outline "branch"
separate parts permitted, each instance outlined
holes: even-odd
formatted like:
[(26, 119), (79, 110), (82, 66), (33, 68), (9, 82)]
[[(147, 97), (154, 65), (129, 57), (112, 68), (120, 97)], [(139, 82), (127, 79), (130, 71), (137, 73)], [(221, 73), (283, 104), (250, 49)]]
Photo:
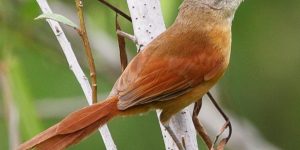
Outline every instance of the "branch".
[[(58, 41), (61, 46), (64, 53), (69, 64), (70, 68), (73, 72), (81, 87), (89, 104), (92, 105), (92, 90), (88, 80), (81, 68), (74, 53), (72, 48), (61, 27), (58, 22), (51, 20), (47, 19), (47, 23), (48, 22)], [(106, 124), (100, 129), (99, 130), (100, 132), (107, 150), (116, 150), (116, 146), (114, 143), (110, 133)], [(52, 11), (49, 6), (47, 2), (47, 0), (37, 0), (37, 2), (44, 14), (45, 13), (52, 13)]]
[(92, 89), (92, 99), (93, 103), (97, 103), (97, 86), (96, 71), (93, 56), (91, 51), (91, 47), (90, 46), (89, 41), (86, 30), (84, 18), (83, 13), (83, 1), (81, 0), (75, 0), (77, 11), (77, 13), (79, 18), (80, 24), (80, 28), (78, 31), (79, 34), (84, 44), (85, 49), (89, 64), (90, 73)]
[(119, 9), (109, 3), (104, 0), (97, 0), (102, 3), (114, 11), (118, 14), (122, 16), (130, 22), (132, 22), (132, 21), (131, 17), (127, 15), (127, 14), (123, 12)]
[[(159, 0), (127, 0), (128, 5), (131, 15), (133, 24), (134, 32), (138, 45), (145, 46), (166, 29), (164, 23), (163, 19)], [(177, 114), (171, 119), (170, 124), (171, 128), (175, 131), (178, 137), (182, 137), (183, 142), (187, 150), (197, 150), (198, 148), (195, 129), (194, 128), (191, 116), (191, 112), (193, 107), (188, 107), (183, 110)], [(160, 124), (165, 144), (166, 149), (171, 149), (175, 150), (178, 149), (176, 145), (172, 139), (161, 124)], [(159, 117), (160, 112), (157, 112)]]
[[(126, 46), (125, 37), (121, 36), (122, 35), (117, 34), (117, 37), (119, 48), (121, 67), (121, 71), (123, 72), (124, 71), (128, 64), (128, 60), (126, 50)], [(118, 34), (118, 31), (121, 31), (121, 29), (120, 25), (118, 21), (118, 14), (116, 14), (115, 22), (116, 26), (116, 30)]]

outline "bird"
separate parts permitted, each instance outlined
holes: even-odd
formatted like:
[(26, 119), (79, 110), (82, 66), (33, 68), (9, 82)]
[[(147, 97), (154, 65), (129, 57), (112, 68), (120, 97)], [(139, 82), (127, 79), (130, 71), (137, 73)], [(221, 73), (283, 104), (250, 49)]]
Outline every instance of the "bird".
[(98, 103), (85, 107), (70, 114), (61, 121), (32, 138), (19, 146), (18, 150), (36, 149), (45, 150), (61, 150), (78, 143), (113, 118), (120, 116), (127, 116), (139, 114), (153, 110), (160, 109), (161, 113), (159, 119), (170, 134), (180, 150), (184, 149), (183, 145), (179, 142), (169, 125), (169, 121), (172, 116), (187, 106), (195, 102), (212, 88), (224, 74), (228, 67), (230, 59), (231, 47), (231, 28), (234, 15), (242, 0), (184, 0), (180, 6), (178, 14), (174, 23), (145, 47), (143, 51), (139, 52), (131, 61), (115, 83), (109, 96), (104, 100)]

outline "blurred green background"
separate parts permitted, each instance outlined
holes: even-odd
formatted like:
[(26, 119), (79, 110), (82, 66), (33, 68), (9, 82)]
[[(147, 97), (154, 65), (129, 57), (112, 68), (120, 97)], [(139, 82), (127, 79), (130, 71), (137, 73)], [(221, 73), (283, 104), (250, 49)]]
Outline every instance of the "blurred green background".
[[(254, 125), (265, 140), (270, 142), (280, 149), (291, 150), (300, 147), (300, 93), (299, 89), (300, 81), (300, 1), (296, 0), (283, 1), (279, 0), (266, 1), (256, 0), (245, 0), (237, 12), (233, 25), (233, 39), (231, 63), (228, 71), (220, 84), (221, 102), (228, 110), (241, 118), (248, 120)], [(36, 2), (27, 0), (0, 0), (0, 63), (2, 67), (0, 74), (5, 74), (7, 83), (17, 109), (20, 113), (20, 137), (22, 141), (29, 138), (58, 121), (69, 112), (86, 105), (83, 93), (73, 74), (70, 70), (60, 47), (48, 25), (43, 21), (33, 21), (41, 12)], [(100, 46), (94, 45), (99, 86), (99, 94), (103, 98), (109, 91), (120, 72), (120, 66), (118, 66), (118, 53), (114, 25), (115, 14), (96, 0), (92, 1), (85, 1), (85, 12), (88, 22), (88, 31), (92, 40), (98, 42), (109, 41)], [(152, 112), (143, 116), (137, 116), (126, 118), (118, 118), (113, 120), (109, 124), (113, 137), (119, 149), (136, 150), (143, 150), (164, 149), (156, 114)], [(7, 118), (7, 104), (4, 98), (6, 94), (4, 88), (0, 88), (0, 150), (9, 149)], [(53, 10), (66, 16), (77, 23), (74, 1), (65, 1), (51, 0), (50, 4)], [(80, 39), (73, 30), (66, 27), (65, 29), (79, 60), (87, 75), (87, 65)], [(174, 21), (181, 0), (162, 0), (162, 4), (165, 21), (168, 27)], [(91, 138), (70, 149), (104, 149), (99, 133), (95, 133)], [(117, 0), (109, 1), (128, 13), (126, 1)], [(131, 24), (121, 18), (122, 28), (127, 32), (132, 33)], [(128, 40), (128, 47), (131, 57), (136, 54), (134, 45)]]

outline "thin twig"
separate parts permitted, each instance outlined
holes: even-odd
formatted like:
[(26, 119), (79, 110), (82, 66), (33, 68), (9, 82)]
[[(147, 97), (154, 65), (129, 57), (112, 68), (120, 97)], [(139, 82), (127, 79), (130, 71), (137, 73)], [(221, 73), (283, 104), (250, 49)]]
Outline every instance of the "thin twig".
[(108, 1), (102, 0), (97, 0), (107, 6), (118, 14), (122, 16), (129, 21), (132, 22), (132, 21), (131, 17), (119, 9), (107, 2)]
[[(127, 66), (128, 62), (126, 50), (126, 46), (125, 37), (118, 34), (117, 35), (117, 37), (119, 46), (120, 60), (121, 64), (121, 68), (122, 72), (124, 71)], [(116, 13), (116, 20), (115, 20), (117, 34), (119, 32), (117, 31), (121, 31), (121, 29), (120, 25), (118, 21), (118, 16)]]
[(81, 0), (75, 0), (77, 10), (78, 18), (79, 16), (80, 26), (80, 30), (77, 32), (79, 33), (84, 44), (85, 49), (89, 64), (90, 73), (92, 89), (92, 97), (93, 103), (97, 103), (97, 84), (96, 71), (93, 57), (86, 30), (84, 17), (83, 12), (83, 1)]
[(134, 43), (138, 43), (137, 42), (136, 38), (132, 35), (127, 33), (120, 30), (118, 30), (116, 31), (117, 35), (119, 35), (128, 39), (134, 42)]
[[(92, 106), (92, 90), (88, 80), (80, 66), (75, 55), (70, 43), (66, 37), (66, 36), (58, 22), (56, 21), (51, 20), (47, 19), (47, 23), (48, 22), (58, 41), (64, 53), (69, 64), (70, 68), (73, 72), (81, 87), (90, 106), (91, 104)], [(107, 125), (103, 125), (99, 130), (100, 132), (106, 148), (108, 150), (117, 150), (116, 146), (108, 129)], [(45, 13), (52, 13), (52, 11), (49, 6), (47, 2), (47, 0), (37, 0), (37, 2), (44, 14)]]

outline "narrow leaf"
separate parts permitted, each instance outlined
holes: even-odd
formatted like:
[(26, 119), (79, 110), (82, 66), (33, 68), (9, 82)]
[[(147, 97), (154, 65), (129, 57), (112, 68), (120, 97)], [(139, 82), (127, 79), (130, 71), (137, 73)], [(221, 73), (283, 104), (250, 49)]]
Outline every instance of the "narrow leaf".
[(35, 20), (44, 19), (50, 19), (64, 24), (76, 29), (78, 28), (78, 26), (70, 20), (64, 16), (63, 16), (59, 14), (51, 13), (45, 13), (43, 14), (42, 14), (35, 18)]
[(26, 139), (27, 139), (35, 135), (41, 131), (42, 131), (42, 126), (40, 121), (34, 104), (34, 100), (29, 89), (28, 84), (23, 71), (24, 68), (18, 55), (14, 55), (9, 51), (4, 54), (4, 60), (7, 65), (8, 70), (7, 71), (7, 75), (8, 79), (7, 80), (10, 85), (12, 93), (13, 99), (19, 112), (20, 118), (20, 122), (21, 132), (22, 130)]

